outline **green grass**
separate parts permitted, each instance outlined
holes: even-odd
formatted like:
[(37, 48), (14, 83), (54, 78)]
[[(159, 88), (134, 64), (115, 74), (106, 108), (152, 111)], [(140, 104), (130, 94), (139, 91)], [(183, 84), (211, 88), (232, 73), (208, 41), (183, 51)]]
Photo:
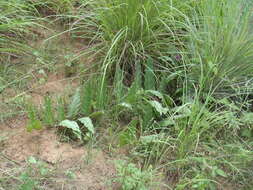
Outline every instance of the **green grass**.
[[(55, 18), (68, 18), (68, 29), (50, 37), (44, 42), (52, 46), (54, 40), (66, 34), (74, 41), (82, 41), (88, 48), (80, 52), (66, 54), (64, 64), (68, 66), (66, 70), (70, 70), (80, 57), (92, 58), (91, 65), (85, 68), (86, 74), (76, 69), (78, 75), (91, 74), (81, 78), (83, 84), (69, 97), (60, 96), (57, 100), (47, 95), (41, 108), (30, 105), (24, 110), (27, 101), (25, 97), (18, 103), (19, 109), (28, 114), (29, 120), (28, 130), (39, 129), (43, 126), (62, 128), (70, 138), (91, 141), (88, 145), (105, 147), (111, 152), (123, 148), (128, 149), (127, 163), (117, 165), (117, 180), (122, 189), (139, 190), (159, 188), (159, 184), (153, 183), (158, 173), (162, 173), (168, 189), (182, 190), (187, 189), (221, 189), (231, 185), (236, 189), (252, 189), (252, 149), (253, 143), (252, 84), (253, 39), (252, 32), (252, 5), (244, 1), (214, 0), (188, 1), (172, 0), (95, 0), (83, 1), (76, 5), (74, 1), (29, 1), (25, 3), (15, 0), (13, 4), (1, 1), (1, 7), (6, 7), (0, 16), (0, 54), (10, 59), (2, 58), (0, 63), (11, 62), (14, 55), (31, 56), (34, 52), (23, 39), (32, 34), (31, 30), (32, 26), (39, 26), (44, 13), (48, 22), (55, 23)], [(15, 68), (1, 63), (0, 90), (5, 89), (9, 82), (17, 76), (12, 76)], [(43, 61), (36, 65), (44, 70), (48, 65), (46, 57), (52, 57), (49, 51), (35, 53), (36, 57)], [(55, 64), (48, 64), (56, 71)], [(62, 126), (58, 127), (60, 121)]]
[(252, 60), (253, 54), (252, 49), (253, 43), (253, 37), (250, 28), (250, 24), (251, 12), (249, 11), (243, 12), (243, 6), (242, 1), (211, 1), (205, 0), (200, 3), (197, 9), (199, 13), (194, 19), (191, 25), (189, 26), (190, 30), (189, 43), (187, 51), (190, 55), (189, 64), (192, 64), (189, 74), (192, 78), (199, 86), (204, 91), (212, 90), (220, 93), (231, 92), (231, 88), (241, 82), (241, 86), (242, 88), (244, 83), (252, 77)]
[(179, 43), (177, 38), (174, 34), (170, 27), (176, 24), (173, 19), (174, 14), (170, 12), (169, 4), (165, 1), (141, 1), (125, 0), (109, 1), (101, 0), (99, 1), (90, 1), (87, 6), (91, 7), (90, 13), (76, 21), (73, 26), (73, 33), (81, 35), (80, 37), (91, 39), (90, 43), (93, 44), (90, 52), (93, 52), (99, 56), (100, 67), (104, 73), (103, 81), (105, 78), (105, 74), (111, 76), (120, 71), (116, 69), (121, 69), (124, 73), (126, 83), (130, 83), (134, 80), (130, 77), (135, 74), (135, 65), (140, 63), (144, 68), (148, 58), (151, 57), (156, 61), (156, 65), (161, 56), (167, 56), (170, 51), (174, 53), (178, 51), (176, 47)]
[(26, 41), (25, 40), (24, 36), (29, 33), (30, 33), (29, 28), (30, 27), (35, 24), (33, 14), (34, 16), (33, 7), (28, 5), (27, 5), (21, 1), (1, 1), (0, 4), (1, 8), (0, 31), (0, 51), (1, 55), (7, 56), (10, 55), (14, 55), (17, 53), (22, 53), (26, 52), (27, 48), (26, 44), (22, 42)]

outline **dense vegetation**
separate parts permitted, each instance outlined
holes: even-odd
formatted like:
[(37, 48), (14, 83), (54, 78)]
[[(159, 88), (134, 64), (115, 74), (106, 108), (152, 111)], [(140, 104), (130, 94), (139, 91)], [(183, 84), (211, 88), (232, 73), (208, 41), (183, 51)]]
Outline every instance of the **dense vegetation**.
[[(4, 120), (18, 114), (27, 114), (29, 118), (28, 130), (54, 127), (72, 141), (77, 141), (94, 146), (102, 146), (111, 149), (124, 148), (128, 150), (127, 159), (117, 163), (118, 178), (116, 180), (123, 190), (161, 189), (161, 184), (168, 189), (232, 189), (252, 189), (253, 139), (253, 95), (253, 63), (252, 2), (245, 0), (169, 0), (84, 0), (80, 1), (70, 0), (11, 0), (5, 1), (1, 0), (0, 8), (0, 93), (4, 93), (7, 88), (15, 88), (18, 93), (15, 97), (0, 104), (6, 111), (1, 113), (0, 119)], [(80, 79), (81, 84), (71, 98), (61, 97), (55, 101), (50, 96), (45, 96), (43, 106), (37, 107), (32, 104), (24, 91), (26, 83), (29, 79), (25, 58), (29, 56), (36, 71), (53, 70), (57, 68), (54, 58), (50, 57), (50, 42), (58, 38), (65, 33), (69, 34), (72, 40), (82, 40), (89, 47), (79, 53), (66, 56), (60, 62), (70, 71)], [(50, 28), (53, 23), (63, 26), (61, 31), (45, 40), (45, 48), (39, 51), (28, 42), (38, 39), (38, 30)], [(79, 57), (89, 58), (92, 62), (89, 67), (83, 68)], [(16, 68), (15, 59), (23, 58), (22, 70)], [(156, 182), (156, 175), (163, 173), (161, 182)], [(94, 143), (99, 138), (103, 144)]]

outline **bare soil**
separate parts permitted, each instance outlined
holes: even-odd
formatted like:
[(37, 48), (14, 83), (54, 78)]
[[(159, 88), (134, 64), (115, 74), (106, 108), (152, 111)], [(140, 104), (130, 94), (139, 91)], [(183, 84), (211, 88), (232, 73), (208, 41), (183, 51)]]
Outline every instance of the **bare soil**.
[[(17, 181), (21, 184), (17, 176), (27, 169), (28, 165), (27, 159), (31, 156), (44, 163), (53, 171), (50, 178), (44, 180), (44, 183), (39, 185), (42, 189), (49, 190), (101, 190), (117, 189), (115, 184), (111, 182), (115, 175), (114, 161), (120, 156), (111, 157), (102, 150), (95, 148), (91, 148), (87, 146), (79, 146), (66, 142), (60, 142), (56, 129), (45, 129), (37, 131), (27, 132), (26, 127), (28, 119), (24, 116), (16, 116), (1, 122), (0, 123), (0, 190), (1, 188), (1, 178), (6, 180), (8, 184), (8, 190), (17, 190)], [(67, 33), (58, 37), (57, 41), (48, 44), (48, 47), (44, 47), (44, 40), (53, 35), (52, 31), (44, 30), (39, 29), (39, 38), (31, 41), (31, 46), (35, 48), (52, 48), (52, 52), (55, 56), (57, 67), (55, 72), (46, 72), (42, 74), (36, 71), (32, 72), (32, 78), (27, 85), (27, 90), (24, 91), (18, 90), (14, 87), (7, 88), (0, 96), (0, 101), (2, 101), (0, 108), (0, 114), (6, 111), (8, 102), (14, 99), (18, 96), (27, 96), (32, 103), (38, 106), (42, 105), (43, 99), (48, 94), (55, 99), (58, 96), (69, 96), (78, 87), (79, 83), (78, 77), (72, 77), (66, 76), (63, 63), (64, 63), (63, 57), (68, 53), (77, 55), (83, 51), (86, 47), (85, 43), (81, 41), (71, 41)], [(90, 60), (81, 57), (76, 64), (89, 64)], [(21, 61), (33, 62), (37, 61), (28, 57)], [(75, 177), (71, 178), (67, 175), (69, 171)], [(33, 176), (37, 178), (42, 176)], [(63, 29), (59, 28), (59, 32)], [(42, 83), (40, 79), (44, 79)], [(6, 179), (12, 178), (13, 180)]]
[[(27, 132), (25, 127), (27, 122), (26, 118), (16, 118), (0, 125), (0, 130), (5, 132), (5, 139), (1, 143), (1, 151), (2, 151), (0, 168), (0, 176), (4, 176), (1, 172), (9, 170), (10, 165), (7, 163), (13, 162), (18, 163), (20, 168), (26, 166), (26, 160), (31, 156), (35, 157), (35, 158), (48, 164), (49, 166), (54, 168), (54, 181), (49, 183), (44, 189), (57, 189), (96, 190), (105, 190), (109, 189), (109, 183), (115, 175), (114, 159), (99, 149), (90, 149), (86, 147), (77, 147), (67, 143), (59, 142), (59, 138), (54, 129), (46, 129), (39, 131), (34, 131), (31, 133)], [(66, 176), (66, 171), (71, 171), (75, 176), (75, 178), (71, 180)]]

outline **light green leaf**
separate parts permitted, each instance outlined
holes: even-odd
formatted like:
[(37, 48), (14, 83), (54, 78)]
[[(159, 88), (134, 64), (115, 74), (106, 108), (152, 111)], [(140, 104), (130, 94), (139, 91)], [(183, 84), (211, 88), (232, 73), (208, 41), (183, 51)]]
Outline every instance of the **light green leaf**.
[(85, 117), (78, 119), (83, 125), (84, 123), (84, 125), (88, 130), (90, 132), (93, 134), (95, 133), (95, 131), (92, 121), (89, 117)]
[(42, 124), (40, 120), (35, 120), (33, 123), (34, 129), (38, 130), (42, 129)]
[(75, 121), (65, 120), (61, 122), (60, 122), (59, 126), (66, 127), (72, 130), (75, 135), (81, 140), (82, 140), (82, 133), (78, 125)]
[(162, 104), (156, 101), (148, 101), (153, 108), (155, 108), (156, 111), (161, 115), (165, 114), (170, 110), (167, 108), (165, 108), (161, 105)]
[(242, 136), (245, 137), (251, 138), (252, 137), (252, 133), (250, 129), (246, 128), (242, 130)]
[(104, 111), (96, 111), (98, 112), (94, 112), (88, 116), (92, 119), (96, 119), (96, 120), (101, 118), (104, 114)]
[(42, 124), (40, 120), (35, 120), (33, 121), (26, 126), (26, 128), (28, 132), (32, 132), (33, 129), (38, 130), (42, 129)]
[(140, 141), (145, 144), (152, 143), (158, 143), (162, 142), (161, 138), (162, 140), (164, 136), (164, 133), (160, 133), (162, 134), (158, 134), (152, 135), (142, 136), (140, 137)]
[(159, 97), (162, 101), (163, 97), (162, 93), (158, 92), (160, 91), (150, 90), (146, 90), (146, 92), (158, 97), (158, 99)]
[(219, 169), (217, 169), (216, 172), (217, 174), (223, 177), (227, 177), (227, 175), (223, 170)]
[(43, 176), (47, 175), (49, 173), (49, 169), (47, 168), (42, 167), (41, 169), (40, 167), (40, 174)]
[(32, 156), (31, 155), (28, 159), (28, 162), (31, 164), (36, 164), (37, 162), (37, 160)]
[(128, 103), (124, 102), (123, 102), (118, 105), (118, 106), (126, 108), (132, 110), (132, 105)]
[(169, 118), (165, 119), (163, 121), (159, 122), (159, 125), (163, 127), (166, 127), (170, 125), (175, 125), (175, 121), (173, 119)]
[(248, 124), (252, 124), (253, 122), (253, 113), (251, 112), (248, 112), (244, 113), (241, 119), (243, 120), (241, 121)]

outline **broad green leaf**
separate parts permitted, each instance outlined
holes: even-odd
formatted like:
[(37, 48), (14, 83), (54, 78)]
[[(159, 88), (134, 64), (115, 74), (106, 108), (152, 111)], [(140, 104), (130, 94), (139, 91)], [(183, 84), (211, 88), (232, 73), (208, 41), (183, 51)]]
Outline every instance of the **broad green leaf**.
[(75, 121), (65, 120), (61, 122), (60, 121), (59, 126), (66, 127), (72, 130), (75, 135), (81, 140), (82, 140), (82, 133), (78, 125)]
[(174, 120), (170, 118), (166, 118), (168, 119), (164, 119), (163, 121), (159, 122), (159, 125), (163, 127), (166, 127), (170, 125), (175, 125), (176, 124)]
[(154, 108), (155, 108), (156, 111), (161, 115), (165, 114), (170, 110), (167, 108), (165, 108), (161, 105), (162, 104), (156, 101), (148, 101), (150, 105)]
[(102, 111), (96, 111), (98, 112), (94, 112), (88, 116), (92, 119), (97, 119), (101, 118), (104, 114), (104, 112)]
[(132, 105), (128, 103), (124, 102), (123, 102), (118, 105), (118, 106), (126, 108), (132, 110)]
[(227, 177), (227, 175), (223, 170), (219, 169), (217, 169), (216, 172), (217, 174), (223, 177)]
[(162, 100), (163, 98), (163, 94), (158, 91), (152, 90), (146, 90), (146, 93), (149, 93), (155, 96), (156, 96)]
[(90, 132), (93, 134), (95, 133), (95, 131), (92, 121), (89, 117), (84, 117), (79, 119), (78, 119), (88, 130)]

